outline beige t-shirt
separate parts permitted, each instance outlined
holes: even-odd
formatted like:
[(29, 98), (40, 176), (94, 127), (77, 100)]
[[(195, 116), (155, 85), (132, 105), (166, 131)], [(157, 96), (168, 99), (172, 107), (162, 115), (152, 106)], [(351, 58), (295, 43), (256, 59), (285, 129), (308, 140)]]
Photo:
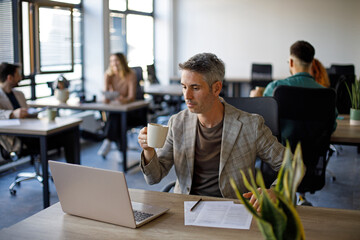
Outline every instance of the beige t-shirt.
[(198, 121), (195, 152), (194, 169), (192, 187), (190, 194), (210, 196), (222, 197), (219, 187), (218, 179), (219, 177), (219, 171), (220, 155), (222, 134), (223, 124), (223, 120), (219, 124), (212, 128), (207, 128), (201, 125), (202, 124)]

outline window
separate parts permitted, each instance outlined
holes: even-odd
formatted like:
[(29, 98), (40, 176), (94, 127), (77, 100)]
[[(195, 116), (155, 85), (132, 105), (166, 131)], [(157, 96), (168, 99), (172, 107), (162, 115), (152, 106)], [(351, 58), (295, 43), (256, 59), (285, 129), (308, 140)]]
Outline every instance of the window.
[(154, 31), (153, 8), (153, 0), (109, 0), (110, 18), (110, 53), (121, 52), (126, 54), (130, 66), (142, 66), (143, 68), (147, 65), (153, 64), (154, 60)]
[(73, 71), (73, 30), (72, 8), (54, 7), (41, 6), (38, 8), (39, 16), (39, 28), (38, 32), (39, 46), (39, 67), (40, 73), (51, 72), (69, 72)]
[(31, 1), (23, 0), (16, 6), (20, 15), (15, 17), (19, 20), (19, 26), (20, 32), (19, 37), (20, 41), (18, 46), (19, 52), (19, 60), (22, 64), (24, 79), (19, 85), (19, 90), (23, 91), (27, 99), (33, 99), (50, 96), (52, 93), (49, 82), (54, 81), (62, 73), (70, 82), (70, 91), (83, 91), (82, 68), (82, 62), (81, 23), (82, 19), (80, 6), (81, 0), (46, 1), (38, 0)]

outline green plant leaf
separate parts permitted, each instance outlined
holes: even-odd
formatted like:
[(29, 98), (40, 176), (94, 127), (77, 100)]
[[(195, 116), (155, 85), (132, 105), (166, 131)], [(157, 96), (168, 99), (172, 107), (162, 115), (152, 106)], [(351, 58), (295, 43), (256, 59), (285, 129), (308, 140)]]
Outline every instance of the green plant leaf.
[(294, 203), (295, 201), (296, 195), (296, 191), (302, 180), (305, 174), (305, 170), (306, 170), (305, 166), (302, 160), (303, 159), (302, 154), (301, 146), (300, 143), (298, 143), (294, 153), (293, 166), (294, 172), (292, 184), (291, 189), (291, 199)]
[(248, 210), (254, 217), (259, 218), (260, 218), (260, 216), (249, 201), (243, 197), (241, 193), (239, 191), (233, 178), (230, 178), (230, 183), (233, 189), (234, 190), (237, 197), (241, 202)]
[(283, 183), (284, 185), (284, 173), (286, 168), (287, 170), (290, 166), (291, 168), (291, 155), (292, 157), (290, 146), (288, 141), (286, 141), (286, 149), (284, 153), (283, 161), (277, 177), (277, 182), (275, 188), (276, 191), (282, 193), (283, 193), (284, 188)]
[(277, 194), (277, 197), (279, 201), (279, 205), (283, 210), (287, 217), (287, 226), (285, 230), (283, 235), (283, 239), (289, 239), (300, 240), (305, 239), (305, 234), (302, 223), (296, 210), (295, 207), (292, 202), (288, 202), (281, 194)]
[(355, 79), (354, 83), (349, 87), (346, 81), (345, 83), (346, 87), (349, 94), (350, 99), (351, 103), (351, 107), (354, 109), (360, 109), (360, 78), (359, 80)]
[[(256, 184), (251, 185), (248, 180), (245, 174), (242, 170), (240, 170), (245, 187), (254, 194), (257, 198), (258, 199), (260, 198), (260, 194), (257, 190), (257, 188)], [(253, 179), (253, 175), (250, 169), (248, 170), (250, 179), (254, 180)], [(252, 182), (254, 182), (253, 180)]]
[(267, 240), (278, 240), (275, 235), (273, 231), (272, 225), (264, 220), (262, 219), (257, 219), (257, 223), (260, 231), (264, 237), (266, 237)]

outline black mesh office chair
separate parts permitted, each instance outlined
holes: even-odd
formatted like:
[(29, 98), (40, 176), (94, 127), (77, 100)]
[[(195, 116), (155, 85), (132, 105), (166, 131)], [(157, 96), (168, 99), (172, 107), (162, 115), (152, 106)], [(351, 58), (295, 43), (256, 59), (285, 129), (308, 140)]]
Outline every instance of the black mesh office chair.
[(284, 145), (287, 139), (289, 141), (292, 151), (294, 151), (297, 143), (301, 142), (304, 163), (306, 167), (306, 173), (300, 185), (297, 190), (305, 201), (306, 205), (310, 204), (305, 200), (305, 192), (313, 193), (322, 189), (325, 184), (325, 177), (327, 164), (333, 152), (330, 148), (330, 138), (333, 131), (335, 118), (335, 106), (336, 94), (333, 89), (319, 88), (306, 88), (287, 86), (277, 86), (274, 91), (274, 98), (278, 101), (281, 136), (282, 142)]
[(254, 63), (252, 64), (251, 73), (251, 87), (252, 89), (256, 87), (257, 86), (262, 87), (266, 87), (272, 80), (272, 65), (270, 64), (260, 64)]
[(347, 93), (346, 83), (347, 83), (349, 87), (355, 80), (355, 70), (354, 65), (331, 65), (331, 66), (328, 70), (328, 74), (330, 82), (330, 87), (334, 89), (335, 90), (337, 99), (336, 100), (336, 106), (338, 110), (339, 114), (350, 114), (351, 102), (348, 92)]
[[(168, 114), (169, 112), (164, 110), (167, 108), (167, 105), (165, 101), (164, 96), (160, 95), (152, 95), (152, 102), (151, 102), (149, 111), (152, 116), (152, 120), (155, 121), (157, 117)], [(155, 66), (154, 64), (150, 65), (147, 65), (147, 68), (148, 80), (150, 84), (160, 84), (160, 83), (157, 78)], [(165, 109), (164, 107), (165, 105)]]
[(154, 64), (150, 65), (147, 65), (147, 68), (148, 80), (150, 83), (151, 84), (159, 84), (159, 82), (157, 78)]
[(136, 96), (136, 100), (144, 100), (144, 91), (141, 83), (144, 79), (143, 78), (143, 71), (141, 67), (134, 67), (130, 68), (134, 71), (135, 71), (137, 79), (137, 83)]

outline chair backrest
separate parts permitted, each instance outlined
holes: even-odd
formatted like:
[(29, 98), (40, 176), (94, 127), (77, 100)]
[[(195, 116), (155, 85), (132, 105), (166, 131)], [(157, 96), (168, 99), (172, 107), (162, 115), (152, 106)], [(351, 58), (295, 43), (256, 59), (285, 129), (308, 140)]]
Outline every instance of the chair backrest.
[(159, 82), (156, 76), (156, 72), (154, 64), (150, 65), (147, 65), (148, 80), (150, 83), (151, 84), (159, 84)]
[(257, 86), (266, 87), (266, 85), (270, 83), (272, 80), (272, 65), (270, 64), (260, 64), (254, 63), (252, 64), (251, 75), (251, 87), (253, 88)]
[(307, 88), (287, 86), (277, 86), (274, 91), (274, 98), (278, 101), (280, 125), (282, 142), (284, 144), (287, 139), (293, 152), (298, 142), (301, 142), (304, 163), (307, 170), (304, 178), (298, 189), (299, 192), (313, 192), (322, 188), (325, 183), (325, 172), (328, 159), (328, 154), (330, 143), (330, 139), (333, 129), (335, 118), (335, 104), (336, 94), (334, 90), (330, 88)]
[(330, 67), (329, 72), (330, 74), (347, 75), (355, 75), (355, 69), (354, 65), (350, 64), (351, 65), (340, 65), (332, 64)]
[(132, 67), (131, 69), (135, 71), (137, 79), (137, 84), (136, 95), (136, 99), (139, 100), (143, 100), (144, 98), (144, 91), (140, 84), (141, 81), (143, 81), (143, 71), (141, 67)]
[(269, 127), (273, 134), (275, 136), (280, 140), (280, 131), (278, 113), (278, 105), (276, 100), (272, 97), (260, 97), (256, 98), (246, 97), (238, 97), (240, 98), (232, 97), (224, 97), (224, 100), (235, 107), (246, 112), (259, 114), (263, 117), (265, 121), (265, 125)]
[(354, 65), (331, 65), (331, 66), (328, 71), (329, 78), (330, 82), (330, 87), (334, 89), (336, 93), (337, 98), (336, 101), (336, 106), (340, 114), (350, 114), (351, 102), (346, 86), (346, 83), (349, 87), (355, 80), (355, 70)]

